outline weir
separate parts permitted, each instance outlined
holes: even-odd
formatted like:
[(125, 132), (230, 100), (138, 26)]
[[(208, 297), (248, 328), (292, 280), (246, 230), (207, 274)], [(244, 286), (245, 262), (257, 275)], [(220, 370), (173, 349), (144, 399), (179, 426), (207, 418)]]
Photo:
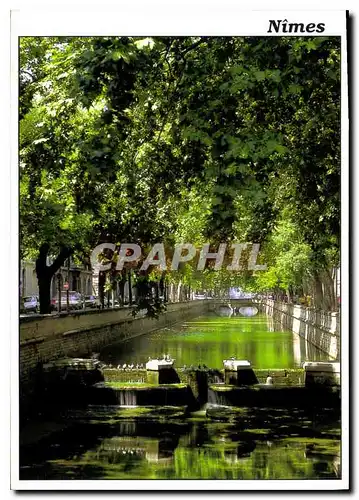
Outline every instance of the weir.
[[(301, 443), (300, 460), (310, 460), (313, 450), (318, 457), (326, 457), (323, 451), (334, 449), (334, 457), (329, 463), (337, 468), (338, 430), (340, 423), (340, 390), (337, 364), (326, 360), (318, 363), (296, 364), (296, 360), (317, 358), (292, 358), (297, 348), (292, 342), (297, 336), (288, 332), (272, 333), (271, 318), (259, 315), (247, 318), (237, 315), (225, 318), (208, 312), (200, 317), (189, 317), (173, 326), (108, 345), (90, 358), (68, 357), (38, 364), (29, 405), (21, 404), (21, 452), (22, 476), (30, 478), (37, 474), (55, 478), (71, 464), (73, 454), (79, 457), (73, 469), (85, 473), (89, 457), (98, 465), (128, 464), (131, 460), (166, 467), (177, 462), (182, 453), (192, 453), (205, 444), (207, 453), (221, 459), (227, 468), (239, 463), (242, 458), (265, 452), (273, 442), (282, 450), (282, 454), (296, 453), (299, 438), (305, 443), (310, 439), (310, 449)], [(41, 473), (45, 457), (50, 456), (45, 471)], [(63, 452), (70, 457), (62, 463)], [(57, 458), (55, 462), (51, 461), (51, 455)], [(263, 443), (269, 443), (264, 450)]]
[[(248, 360), (224, 360), (222, 370), (208, 368), (174, 369), (173, 364), (161, 369), (160, 360), (151, 360), (150, 368), (131, 371), (131, 379), (128, 378), (129, 371), (103, 366), (94, 359), (76, 359), (61, 360), (44, 365), (38, 379), (37, 394), (42, 402), (40, 412), (46, 411), (46, 407), (60, 406), (79, 407), (97, 406), (146, 407), (182, 407), (190, 411), (196, 411), (208, 403), (226, 406), (249, 407), (294, 407), (309, 408), (314, 406), (335, 408), (340, 406), (340, 380), (335, 376), (339, 370), (338, 363), (319, 362), (315, 363), (305, 363), (304, 369), (272, 371), (266, 370), (253, 370)], [(153, 375), (156, 371), (165, 376), (154, 378)]]
[(223, 309), (228, 312), (223, 316), (233, 316), (230, 310), (234, 310), (242, 317), (240, 310), (249, 307), (255, 307), (268, 316), (273, 317), (278, 323), (302, 337), (308, 342), (326, 353), (333, 359), (340, 359), (340, 316), (336, 313), (319, 313), (308, 308), (269, 301), (261, 302), (250, 299), (234, 299), (226, 301), (213, 299), (167, 304), (167, 311), (157, 319), (141, 317), (133, 318), (131, 308), (122, 308), (97, 311), (79, 311), (68, 314), (62, 313), (58, 315), (37, 315), (20, 318), (20, 377), (26, 391), (26, 381), (32, 381), (38, 365), (58, 358), (90, 355), (108, 345), (143, 335), (160, 328), (166, 327), (209, 313), (219, 314)]
[[(125, 405), (129, 406), (150, 404), (155, 400), (156, 404), (190, 406), (196, 411), (209, 402), (220, 400), (235, 401), (240, 397), (257, 404), (262, 400), (267, 402), (266, 389), (255, 393), (236, 392), (223, 394), (215, 385), (224, 381), (231, 386), (238, 372), (223, 372), (223, 358), (218, 357), (218, 353), (228, 349), (227, 358), (240, 355), (254, 362), (253, 382), (265, 383), (269, 375), (277, 384), (293, 385), (304, 384), (304, 370), (294, 369), (293, 376), (287, 376), (291, 369), (301, 367), (301, 361), (325, 361), (331, 358), (322, 354), (300, 335), (294, 334), (292, 338), (288, 338), (288, 333), (270, 338), (270, 332), (260, 334), (256, 333), (264, 319), (259, 315), (245, 319), (240, 313), (223, 318), (215, 312), (226, 306), (226, 302), (211, 299), (169, 304), (166, 312), (157, 320), (146, 318), (132, 318), (128, 308), (97, 312), (72, 314), (61, 316), (42, 316), (23, 320), (20, 325), (20, 361), (21, 377), (20, 396), (22, 419), (26, 420), (28, 415), (36, 414), (37, 405), (41, 408), (43, 399), (56, 405), (76, 401), (83, 405), (88, 404), (88, 396), (83, 387), (104, 382), (104, 373), (108, 382), (136, 384), (136, 391), (117, 387), (116, 393), (107, 389), (105, 400), (101, 400), (98, 392), (92, 396), (95, 404)], [(44, 368), (57, 359), (60, 366), (68, 358), (89, 356), (95, 350), (101, 351), (101, 359), (108, 365), (104, 372), (87, 370), (78, 389), (79, 380), (73, 370), (63, 368), (63, 377), (68, 383), (68, 392), (63, 392), (59, 388), (62, 382), (57, 381), (56, 390), (48, 389), (50, 373), (44, 387), (42, 379)], [(155, 359), (164, 350), (172, 352), (176, 362), (176, 369), (158, 371), (135, 369), (146, 365), (149, 354)], [(164, 384), (185, 384), (191, 391), (177, 387), (176, 391), (166, 389), (146, 391), (146, 384)], [(243, 300), (232, 300), (229, 307), (238, 308), (243, 306)], [(156, 331), (162, 327), (158, 334), (152, 334), (151, 345), (147, 340), (149, 332)], [(210, 346), (212, 354), (204, 355), (203, 346)], [(267, 311), (267, 322), (270, 331), (272, 315)], [(289, 344), (284, 349), (280, 346), (284, 337)], [(124, 365), (133, 367), (117, 371), (115, 367)], [(255, 341), (259, 334), (263, 336), (262, 343)], [(255, 302), (256, 307), (263, 308), (269, 306)], [(260, 361), (261, 353), (271, 359)], [(286, 372), (272, 371), (283, 366)], [(318, 335), (323, 339), (325, 334), (321, 328)], [(261, 369), (265, 370), (266, 376), (261, 376)], [(192, 344), (200, 349), (191, 349)], [(280, 397), (287, 397), (283, 391)], [(176, 393), (177, 401), (171, 393)], [(75, 324), (78, 328), (70, 330)], [(272, 399), (277, 396), (273, 391)]]

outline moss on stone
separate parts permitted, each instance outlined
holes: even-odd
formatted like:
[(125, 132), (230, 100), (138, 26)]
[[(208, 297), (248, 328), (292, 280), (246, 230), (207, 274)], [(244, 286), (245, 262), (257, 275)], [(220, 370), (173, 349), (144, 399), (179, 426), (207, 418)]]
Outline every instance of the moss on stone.
[(209, 385), (209, 389), (219, 392), (227, 392), (232, 390), (238, 386), (223, 384), (211, 384), (213, 385)]
[(105, 387), (120, 390), (143, 390), (164, 389), (162, 390), (169, 389), (184, 389), (187, 387), (186, 384), (179, 383), (173, 384), (161, 384), (157, 385), (144, 382), (125, 382), (109, 381), (105, 381)]
[(272, 429), (264, 428), (249, 428), (251, 429), (246, 429), (240, 432), (242, 437), (245, 435), (251, 436), (252, 435), (263, 436), (267, 436), (271, 434), (272, 433)]
[(176, 407), (172, 406), (154, 407), (139, 407), (125, 407), (117, 408), (116, 411), (110, 411), (106, 416), (106, 413), (101, 411), (99, 412), (96, 411), (90, 412), (86, 415), (78, 415), (78, 421), (83, 421), (92, 424), (100, 424), (115, 425), (121, 420), (144, 419), (161, 420), (161, 418), (173, 418), (184, 417), (186, 412), (186, 407), (182, 406)]

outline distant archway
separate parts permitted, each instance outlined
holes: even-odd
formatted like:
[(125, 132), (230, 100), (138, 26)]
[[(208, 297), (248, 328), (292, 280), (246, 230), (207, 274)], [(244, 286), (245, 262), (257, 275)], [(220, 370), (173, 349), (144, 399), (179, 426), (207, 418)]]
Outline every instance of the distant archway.
[(222, 317), (230, 317), (233, 315), (234, 311), (232, 307), (221, 305), (217, 311), (217, 314)]
[(258, 313), (259, 312), (257, 307), (241, 307), (238, 309), (238, 313), (243, 316), (247, 317), (251, 317), (257, 315)]

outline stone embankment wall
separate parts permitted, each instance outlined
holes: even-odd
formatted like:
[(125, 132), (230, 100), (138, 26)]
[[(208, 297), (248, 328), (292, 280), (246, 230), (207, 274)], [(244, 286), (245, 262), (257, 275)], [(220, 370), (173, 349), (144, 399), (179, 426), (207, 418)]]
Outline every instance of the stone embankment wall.
[(207, 301), (193, 301), (187, 302), (168, 304), (166, 312), (157, 319), (142, 317), (133, 318), (130, 308), (73, 312), (69, 314), (31, 316), (20, 319), (20, 378), (23, 383), (31, 377), (37, 365), (57, 358), (89, 356), (92, 352), (96, 351), (109, 344), (135, 337), (172, 324), (201, 315), (207, 311), (208, 305)]
[[(160, 315), (159, 319), (132, 317), (130, 308), (73, 312), (69, 314), (28, 316), (20, 319), (20, 345), (19, 349), (20, 365), (20, 378), (23, 383), (31, 377), (37, 365), (54, 359), (66, 357), (80, 357), (87, 356), (107, 345), (141, 335), (205, 313), (214, 307), (214, 301), (202, 300), (168, 304), (166, 313)], [(300, 306), (269, 301), (257, 305), (262, 311), (271, 316), (285, 327), (297, 333), (309, 342), (330, 355), (334, 359), (338, 359), (340, 354), (340, 315), (336, 313), (324, 313)]]
[(268, 300), (260, 304), (260, 310), (270, 316), (284, 327), (298, 334), (307, 341), (326, 353), (333, 359), (340, 359), (340, 313), (336, 312), (325, 312), (302, 306)]

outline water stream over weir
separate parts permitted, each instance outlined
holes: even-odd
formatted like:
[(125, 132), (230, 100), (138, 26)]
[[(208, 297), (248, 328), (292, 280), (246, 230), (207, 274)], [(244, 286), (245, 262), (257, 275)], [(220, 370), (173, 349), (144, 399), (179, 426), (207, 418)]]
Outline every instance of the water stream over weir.
[(110, 406), (102, 405), (72, 413), (68, 411), (59, 415), (54, 424), (60, 429), (35, 443), (24, 436), (20, 454), (20, 474), (22, 479), (327, 479), (340, 477), (340, 427), (338, 412), (319, 410), (307, 411), (294, 408), (242, 408), (217, 406), (218, 398), (207, 385), (223, 383), (222, 361), (231, 357), (250, 360), (254, 369), (298, 368), (304, 360), (326, 360), (328, 356), (291, 333), (280, 329), (271, 319), (261, 315), (250, 317), (208, 315), (114, 345), (106, 347), (100, 354), (100, 360), (114, 367), (125, 364), (144, 365), (149, 358), (159, 358), (168, 353), (175, 359), (175, 367), (185, 371), (200, 367), (203, 371), (197, 371), (204, 380), (197, 385), (207, 392), (202, 395), (203, 405), (199, 411), (184, 415), (179, 408), (150, 408), (136, 407), (136, 390), (119, 391), (116, 402)]

